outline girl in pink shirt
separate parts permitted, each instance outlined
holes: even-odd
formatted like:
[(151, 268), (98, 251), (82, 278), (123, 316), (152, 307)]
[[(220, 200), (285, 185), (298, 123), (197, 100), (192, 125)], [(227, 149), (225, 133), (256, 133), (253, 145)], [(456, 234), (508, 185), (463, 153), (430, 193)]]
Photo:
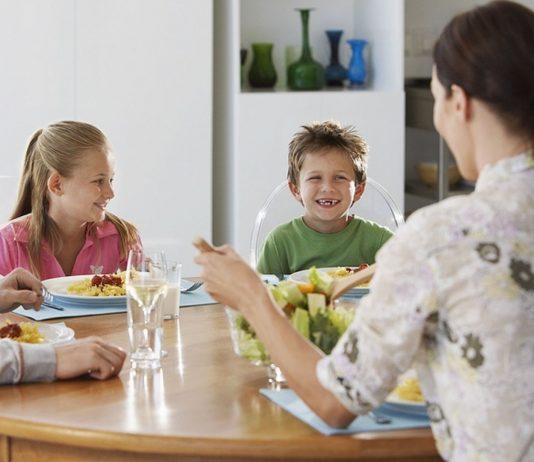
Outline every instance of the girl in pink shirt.
[(7, 274), (16, 267), (26, 268), (42, 279), (72, 275), (114, 272), (125, 268), (128, 249), (141, 247), (139, 236), (133, 225), (106, 211), (107, 205), (113, 197), (114, 160), (105, 135), (97, 128), (89, 124), (73, 121), (63, 121), (38, 130), (33, 134), (26, 151), (16, 204), (10, 222), (0, 228), (0, 274)]

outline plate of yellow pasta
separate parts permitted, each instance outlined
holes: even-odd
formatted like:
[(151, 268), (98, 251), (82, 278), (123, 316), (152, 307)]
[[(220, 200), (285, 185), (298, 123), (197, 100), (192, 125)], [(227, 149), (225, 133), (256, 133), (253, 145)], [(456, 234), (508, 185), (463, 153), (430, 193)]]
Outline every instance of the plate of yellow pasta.
[(74, 339), (75, 334), (74, 331), (63, 323), (52, 324), (31, 322), (27, 321), (17, 322), (6, 321), (0, 324), (0, 339), (10, 339), (21, 343), (42, 344), (56, 344), (68, 342)]
[(54, 297), (54, 303), (64, 307), (89, 307), (126, 305), (126, 295), (124, 283), (124, 274), (118, 273), (116, 274), (88, 275), (81, 275), (62, 277), (44, 280), (43, 284)]
[[(354, 273), (368, 266), (367, 264), (363, 264), (355, 267), (351, 266), (345, 266), (316, 268), (320, 271), (327, 274), (334, 279), (342, 278)], [(364, 283), (348, 291), (346, 295), (356, 297), (361, 297), (369, 292), (369, 283)], [(296, 283), (308, 283), (308, 274), (309, 270), (301, 270), (288, 276), (288, 279)]]
[(426, 405), (415, 370), (411, 369), (404, 374), (400, 376), (396, 387), (386, 400), (384, 405), (398, 412), (410, 414), (426, 415)]

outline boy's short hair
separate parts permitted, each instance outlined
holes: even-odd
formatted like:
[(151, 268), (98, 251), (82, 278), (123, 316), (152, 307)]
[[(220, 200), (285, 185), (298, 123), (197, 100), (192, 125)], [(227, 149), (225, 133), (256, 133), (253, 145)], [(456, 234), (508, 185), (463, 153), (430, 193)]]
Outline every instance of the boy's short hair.
[(338, 149), (346, 153), (352, 161), (356, 179), (356, 183), (359, 184), (366, 181), (367, 177), (368, 144), (356, 131), (353, 126), (348, 126), (344, 127), (337, 121), (329, 120), (331, 121), (315, 122), (302, 126), (302, 130), (296, 133), (293, 137), (289, 145), (288, 162), (288, 180), (298, 186), (298, 179), (306, 154), (318, 152), (328, 149)]

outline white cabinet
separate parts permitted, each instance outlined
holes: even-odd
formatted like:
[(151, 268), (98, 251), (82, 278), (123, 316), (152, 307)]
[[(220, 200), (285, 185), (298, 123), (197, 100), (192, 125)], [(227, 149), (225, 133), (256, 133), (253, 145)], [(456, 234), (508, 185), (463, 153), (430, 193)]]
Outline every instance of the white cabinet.
[(74, 6), (70, 0), (27, 0), (23, 2), (0, 0), (0, 55), (2, 62), (2, 70), (0, 74), (0, 124), (1, 128), (0, 145), (0, 223), (6, 222), (14, 206), (20, 169), (26, 143), (34, 130), (52, 121), (74, 116), (74, 46), (72, 38), (72, 21), (74, 13)]
[[(212, 145), (213, 19), (213, 0), (160, 0), (153, 2), (142, 0), (28, 0), (22, 2), (0, 0), (0, 46), (3, 68), (0, 78), (1, 124), (3, 128), (0, 140), (0, 176), (18, 177), (25, 143), (32, 131), (57, 120), (72, 119), (87, 121), (101, 128), (108, 137), (116, 156), (116, 196), (111, 205), (112, 211), (137, 225), (147, 247), (165, 246), (184, 262), (184, 275), (195, 275), (199, 269), (191, 262), (195, 251), (191, 243), (194, 236), (201, 235), (211, 238), (212, 181), (211, 172)], [(4, 222), (13, 204), (14, 195), (8, 200), (1, 199), (0, 222)], [(0, 179), (0, 185), (14, 181)]]
[(195, 250), (191, 243), (195, 236), (201, 235), (211, 239), (212, 180), (211, 176), (212, 140), (212, 73), (213, 13), (212, 0), (159, 0), (155, 2), (143, 0), (78, 0), (77, 19), (77, 117), (98, 124), (109, 137), (117, 158), (116, 198), (112, 202), (113, 211), (137, 224), (147, 248), (165, 247), (183, 262), (183, 275), (196, 275), (199, 269), (192, 261)]
[[(404, 183), (404, 109), (403, 66), (403, 0), (314, 0), (310, 1), (264, 0), (224, 0), (215, 4), (216, 28), (215, 54), (216, 58), (215, 104), (214, 185), (214, 237), (217, 243), (231, 242), (243, 256), (248, 257), (249, 239), (257, 212), (271, 190), (287, 176), (287, 144), (300, 126), (312, 120), (336, 119), (345, 124), (353, 124), (370, 144), (369, 174), (385, 186), (402, 210)], [(313, 92), (287, 91), (285, 81), (285, 47), (301, 44), (301, 27), (299, 14), (294, 8), (315, 7), (310, 17), (310, 40), (315, 59), (327, 65), (329, 52), (325, 29), (344, 29), (343, 42), (350, 38), (364, 38), (370, 41), (371, 85), (362, 90), (330, 89)], [(251, 42), (274, 42), (273, 57), (279, 78), (275, 89), (268, 91), (251, 91), (240, 86), (239, 47), (250, 49)]]

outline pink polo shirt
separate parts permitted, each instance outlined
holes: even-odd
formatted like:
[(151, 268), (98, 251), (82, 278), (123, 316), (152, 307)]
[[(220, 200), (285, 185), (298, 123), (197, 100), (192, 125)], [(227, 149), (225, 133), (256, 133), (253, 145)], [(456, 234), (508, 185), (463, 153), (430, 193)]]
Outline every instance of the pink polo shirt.
[[(110, 222), (106, 221), (98, 225), (96, 229), (96, 235), (100, 245), (97, 245), (90, 235), (86, 236), (85, 242), (76, 259), (71, 275), (78, 275), (100, 273), (111, 273), (119, 269), (126, 269), (126, 258), (120, 259), (120, 237), (115, 225)], [(31, 270), (28, 252), (28, 232), (26, 226), (27, 219), (8, 223), (0, 228), (0, 274), (5, 275), (14, 269), (20, 267)], [(56, 258), (53, 254), (47, 242), (43, 240), (41, 247), (41, 280), (65, 276), (64, 272)]]

